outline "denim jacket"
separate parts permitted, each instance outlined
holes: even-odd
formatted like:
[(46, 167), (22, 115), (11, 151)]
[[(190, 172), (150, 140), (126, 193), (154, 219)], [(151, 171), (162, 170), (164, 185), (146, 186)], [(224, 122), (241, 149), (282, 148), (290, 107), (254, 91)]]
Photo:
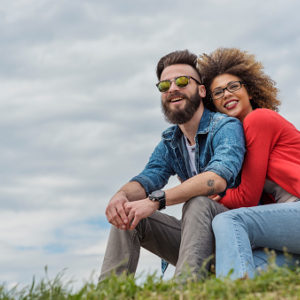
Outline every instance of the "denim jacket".
[[(211, 171), (217, 174), (226, 180), (228, 188), (236, 186), (236, 179), (241, 169), (245, 151), (245, 146), (243, 129), (242, 125), (238, 119), (226, 116), (224, 114), (212, 112), (205, 108), (200, 122), (195, 140), (196, 142), (196, 166), (198, 173)], [(170, 127), (162, 133), (162, 139), (156, 147), (143, 171), (138, 175), (132, 178), (131, 181), (137, 181), (143, 186), (147, 194), (164, 187), (171, 176), (176, 174), (183, 182), (193, 176), (189, 164), (189, 155), (185, 143), (183, 134), (178, 125)]]

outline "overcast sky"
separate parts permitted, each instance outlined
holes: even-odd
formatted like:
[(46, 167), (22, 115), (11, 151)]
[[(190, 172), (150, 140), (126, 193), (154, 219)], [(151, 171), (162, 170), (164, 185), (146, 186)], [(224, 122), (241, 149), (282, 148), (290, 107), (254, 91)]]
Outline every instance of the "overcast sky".
[[(155, 66), (160, 57), (174, 50), (188, 49), (197, 54), (210, 52), (219, 47), (236, 47), (254, 54), (264, 64), (266, 72), (277, 82), (282, 102), (280, 113), (300, 129), (300, 39), (299, 2), (295, 0), (271, 0), (261, 1), (217, 0), (173, 1), (119, 0), (104, 1), (90, 0), (55, 1), (45, 0), (0, 0), (0, 84), (1, 88), (0, 149), (0, 282), (29, 284), (34, 275), (38, 278), (44, 275), (44, 265), (48, 266), (50, 276), (54, 276), (61, 270), (66, 269), (66, 277), (72, 278), (79, 284), (91, 277), (98, 277), (109, 229), (104, 213), (106, 205), (115, 191), (143, 168), (160, 137), (162, 130), (169, 126), (164, 120), (160, 108), (160, 96), (156, 89)], [(138, 272), (159, 270), (160, 260), (143, 251)], [(180, 208), (168, 208), (166, 212), (180, 216)]]

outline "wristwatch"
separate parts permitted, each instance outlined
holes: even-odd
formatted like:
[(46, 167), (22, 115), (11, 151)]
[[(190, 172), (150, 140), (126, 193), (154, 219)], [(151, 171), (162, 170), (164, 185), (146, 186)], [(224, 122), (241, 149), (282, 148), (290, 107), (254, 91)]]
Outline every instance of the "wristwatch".
[(161, 210), (165, 208), (166, 206), (165, 192), (161, 190), (155, 190), (157, 191), (153, 191), (150, 195), (149, 193), (149, 199), (152, 201), (157, 201), (159, 202), (159, 206), (158, 210)]

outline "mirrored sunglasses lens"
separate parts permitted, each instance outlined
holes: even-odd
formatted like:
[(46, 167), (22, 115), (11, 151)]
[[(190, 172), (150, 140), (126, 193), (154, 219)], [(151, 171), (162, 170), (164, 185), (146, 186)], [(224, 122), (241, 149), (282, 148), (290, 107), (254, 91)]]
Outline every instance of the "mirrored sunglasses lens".
[(168, 81), (161, 81), (160, 83), (159, 81), (158, 88), (160, 92), (164, 92), (168, 90), (170, 87), (171, 83)]
[(189, 82), (189, 78), (185, 76), (181, 76), (177, 78), (176, 78), (175, 82), (178, 87), (185, 87)]

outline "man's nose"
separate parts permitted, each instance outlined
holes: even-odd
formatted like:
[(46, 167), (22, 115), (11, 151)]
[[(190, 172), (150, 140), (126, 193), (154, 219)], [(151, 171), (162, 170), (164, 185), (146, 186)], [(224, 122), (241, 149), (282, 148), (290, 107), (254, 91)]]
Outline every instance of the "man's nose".
[(176, 84), (175, 81), (171, 81), (171, 85), (170, 86), (169, 91), (179, 90), (179, 88)]

